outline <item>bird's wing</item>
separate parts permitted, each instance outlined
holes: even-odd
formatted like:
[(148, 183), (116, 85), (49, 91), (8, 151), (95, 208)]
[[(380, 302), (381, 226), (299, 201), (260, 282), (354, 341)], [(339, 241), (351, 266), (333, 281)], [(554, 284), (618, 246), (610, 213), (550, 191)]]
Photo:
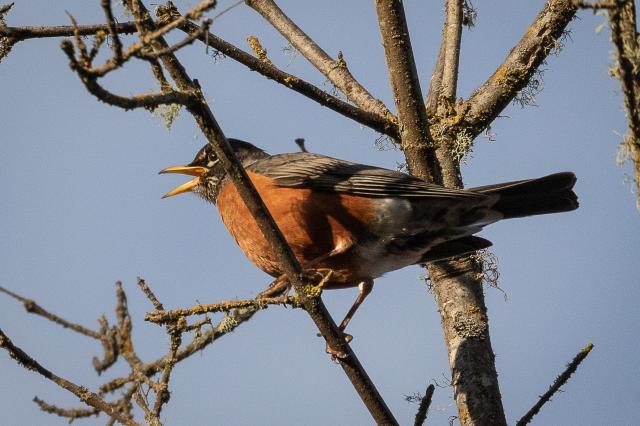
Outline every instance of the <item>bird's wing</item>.
[(258, 161), (250, 166), (248, 170), (273, 178), (277, 185), (284, 187), (303, 188), (369, 197), (400, 197), (466, 199), (486, 199), (488, 195), (464, 190), (450, 189), (435, 185), (429, 184), (424, 181), (400, 172), (376, 167), (353, 163), (317, 154), (301, 152), (276, 155)]

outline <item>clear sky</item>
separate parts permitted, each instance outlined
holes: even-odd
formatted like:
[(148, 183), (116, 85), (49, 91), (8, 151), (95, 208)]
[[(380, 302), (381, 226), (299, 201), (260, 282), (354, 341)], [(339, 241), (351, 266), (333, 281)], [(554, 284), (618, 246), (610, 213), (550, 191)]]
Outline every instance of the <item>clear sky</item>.
[[(144, 111), (125, 112), (91, 98), (69, 67), (56, 39), (21, 42), (0, 65), (0, 106), (2, 151), (0, 169), (3, 192), (0, 214), (0, 285), (37, 300), (46, 308), (92, 327), (103, 311), (113, 318), (114, 281), (123, 280), (135, 319), (134, 336), (140, 355), (148, 361), (167, 350), (165, 331), (141, 320), (150, 305), (135, 287), (136, 275), (144, 276), (166, 307), (182, 307), (228, 299), (253, 297), (270, 279), (244, 258), (211, 206), (190, 195), (163, 200), (159, 197), (185, 178), (156, 175), (160, 168), (189, 161), (204, 141), (191, 117), (183, 113), (168, 132), (160, 119)], [(626, 129), (618, 82), (608, 76), (612, 53), (608, 30), (595, 32), (606, 19), (584, 11), (570, 25), (571, 32), (562, 51), (544, 64), (544, 88), (531, 108), (511, 105), (492, 126), (495, 142), (479, 137), (468, 165), (463, 168), (465, 184), (473, 186), (570, 170), (577, 174), (581, 209), (571, 213), (515, 220), (490, 226), (481, 235), (492, 240), (500, 263), (500, 284), (508, 299), (498, 290), (486, 288), (492, 340), (506, 413), (511, 424), (528, 410), (581, 347), (592, 341), (596, 348), (572, 379), (540, 414), (536, 424), (590, 425), (631, 424), (640, 414), (638, 251), (640, 218), (628, 177), (632, 168), (615, 164), (617, 148)], [(162, 415), (167, 424), (335, 424), (368, 425), (372, 420), (339, 367), (324, 352), (324, 344), (305, 312), (273, 307), (175, 369), (171, 383), (172, 399)], [(305, 137), (309, 150), (340, 158), (392, 168), (402, 159), (400, 151), (379, 151), (373, 146), (378, 135), (226, 59), (216, 61), (198, 43), (179, 54), (194, 78), (198, 78), (226, 135), (252, 141), (272, 153), (295, 151), (294, 138)], [(449, 370), (437, 308), (415, 266), (377, 279), (374, 291), (350, 325), (354, 349), (401, 424), (411, 423), (418, 405), (405, 402), (403, 396), (423, 391), (431, 380), (445, 383)], [(393, 109), (382, 47), (372, 1), (279, 2), (283, 9), (332, 56), (342, 50), (351, 71), (370, 91)], [(463, 33), (459, 96), (466, 97), (491, 74), (542, 7), (544, 1), (476, 1), (478, 26)], [(100, 353), (99, 345), (24, 312), (19, 303), (0, 295), (0, 327), (19, 345), (55, 372), (92, 388), (103, 382), (92, 371), (91, 357)], [(64, 420), (40, 412), (31, 400), (34, 395), (63, 406), (77, 406), (73, 396), (18, 366), (0, 351), (0, 424), (66, 424)], [(301, 57), (283, 53), (286, 42), (247, 6), (238, 7), (214, 22), (213, 32), (246, 49), (245, 36), (258, 35), (274, 63), (329, 90), (324, 78)], [(440, 37), (443, 14), (440, 2), (404, 1), (423, 90), (427, 88)], [(68, 24), (67, 9), (83, 24), (100, 21), (99, 1), (57, 0), (18, 0), (8, 18), (9, 25)], [(156, 88), (148, 69), (138, 63), (107, 79), (108, 87), (125, 95)], [(456, 411), (450, 388), (436, 388), (430, 424), (445, 424)], [(338, 319), (355, 298), (355, 290), (325, 292), (325, 302)], [(197, 1), (176, 1), (181, 11)], [(127, 370), (120, 364), (107, 377)], [(220, 0), (220, 9), (233, 2)]]

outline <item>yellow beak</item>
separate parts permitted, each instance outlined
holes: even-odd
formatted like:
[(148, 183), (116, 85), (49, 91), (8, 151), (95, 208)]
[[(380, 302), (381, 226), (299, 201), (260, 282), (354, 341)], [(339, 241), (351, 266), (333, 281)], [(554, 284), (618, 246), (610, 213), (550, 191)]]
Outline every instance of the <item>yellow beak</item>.
[(200, 183), (200, 177), (208, 171), (207, 167), (193, 166), (173, 166), (165, 169), (159, 172), (160, 174), (171, 173), (185, 174), (188, 175), (195, 176), (195, 178), (177, 187), (165, 194), (162, 198), (166, 198), (186, 192), (192, 191), (192, 188)]

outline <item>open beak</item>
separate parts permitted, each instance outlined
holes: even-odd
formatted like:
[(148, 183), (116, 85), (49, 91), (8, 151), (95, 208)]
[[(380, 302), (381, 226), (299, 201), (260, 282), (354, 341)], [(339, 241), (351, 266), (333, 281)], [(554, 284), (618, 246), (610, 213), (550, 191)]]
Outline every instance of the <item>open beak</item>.
[(187, 174), (185, 175), (195, 176), (195, 178), (173, 189), (164, 195), (162, 198), (166, 198), (186, 192), (190, 192), (192, 189), (194, 187), (200, 183), (200, 177), (208, 171), (207, 167), (193, 166), (173, 166), (162, 170), (158, 173), (163, 174), (168, 173)]

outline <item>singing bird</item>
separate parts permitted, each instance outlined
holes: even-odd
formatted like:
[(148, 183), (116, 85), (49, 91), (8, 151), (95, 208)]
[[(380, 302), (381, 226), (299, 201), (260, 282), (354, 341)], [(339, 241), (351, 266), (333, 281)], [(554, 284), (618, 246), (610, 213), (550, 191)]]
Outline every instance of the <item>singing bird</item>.
[[(487, 225), (499, 220), (575, 210), (578, 206), (576, 194), (572, 191), (576, 178), (572, 172), (562, 172), (539, 178), (509, 182), (468, 189), (452, 189), (428, 183), (418, 178), (396, 171), (347, 161), (313, 153), (301, 152), (270, 155), (250, 143), (235, 139), (228, 139), (231, 146), (303, 268), (310, 271), (331, 271), (325, 275), (324, 289), (359, 287), (360, 293), (339, 328), (343, 330), (372, 288), (374, 280), (386, 273), (406, 266), (434, 261), (489, 247), (492, 242), (474, 235)], [(161, 173), (177, 173), (195, 176), (192, 180), (166, 193), (167, 197), (190, 191), (215, 204), (225, 225), (245, 255), (264, 272), (285, 282), (284, 275), (275, 255), (211, 147), (207, 143), (188, 165), (165, 168)]]

